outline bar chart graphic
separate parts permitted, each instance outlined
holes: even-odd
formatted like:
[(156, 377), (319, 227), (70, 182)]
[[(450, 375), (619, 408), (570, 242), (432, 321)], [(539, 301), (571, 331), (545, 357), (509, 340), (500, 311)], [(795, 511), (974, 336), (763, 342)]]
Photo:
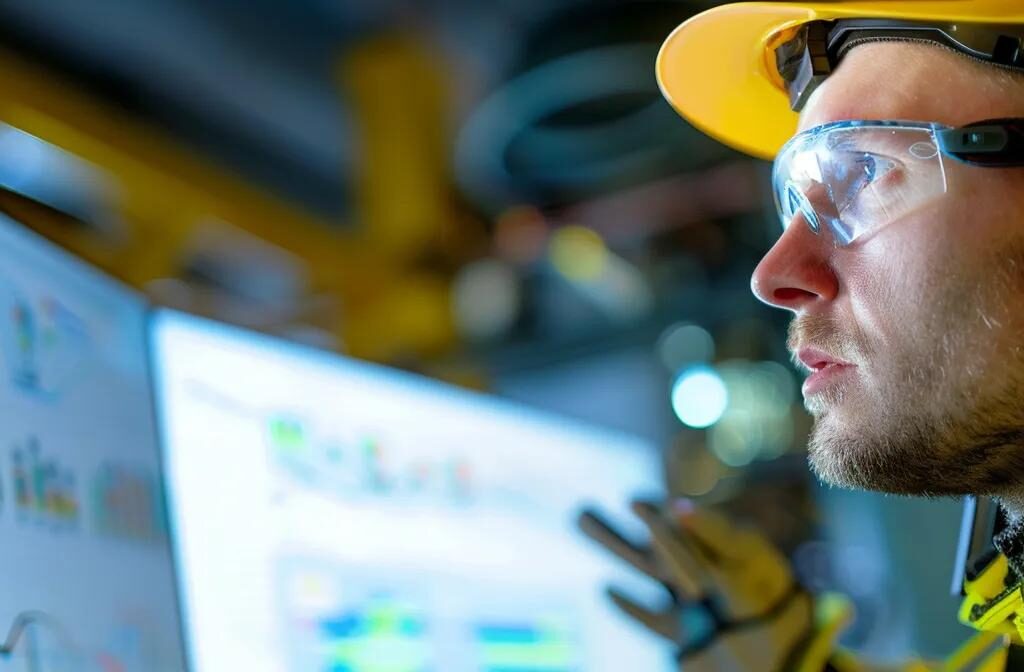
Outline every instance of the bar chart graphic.
[(44, 295), (31, 298), (7, 279), (0, 275), (0, 354), (5, 362), (10, 380), (15, 387), (25, 392), (52, 398), (59, 394), (74, 377), (76, 372), (87, 359), (91, 339), (85, 322), (62, 302), (53, 296)]
[(316, 434), (308, 423), (291, 416), (280, 414), (271, 416), (266, 425), (266, 434), (272, 461), (281, 472), (322, 492), (345, 499), (385, 498), (389, 501), (431, 501), (438, 504), (465, 506), (473, 503), (478, 493), (473, 466), (469, 460), (456, 451), (433, 453), (426, 451), (396, 450), (369, 430), (346, 437)]
[(534, 619), (484, 621), (474, 627), (477, 668), (481, 672), (570, 672), (581, 669), (578, 657), (578, 646), (569, 623), (562, 622), (556, 617)]
[(165, 537), (164, 515), (155, 475), (144, 468), (112, 462), (104, 462), (98, 469), (93, 479), (91, 491), (93, 524), (96, 532), (105, 536), (145, 542), (159, 541)]
[(458, 576), (442, 576), (413, 572), (402, 575), (370, 577), (361, 569), (292, 560), (285, 563), (280, 592), (290, 655), (290, 669), (322, 670), (332, 672), (580, 672), (586, 668), (578, 613), (565, 598), (544, 594), (524, 595), (517, 587), (501, 587)]
[(72, 529), (78, 526), (80, 506), (75, 473), (69, 468), (63, 466), (59, 461), (44, 454), (38, 438), (30, 436), (23, 440), (14, 442), (10, 450), (10, 461), (14, 491), (13, 499), (17, 518), (21, 521), (34, 523), (57, 529)]
[[(288, 622), (292, 664), (290, 669), (313, 669), (334, 672), (426, 672), (436, 669), (428, 615), (422, 605), (389, 591), (380, 590), (353, 597), (338, 604), (321, 603), (318, 607), (301, 606), (301, 596), (293, 596)], [(291, 577), (290, 582), (302, 581), (310, 591), (318, 581), (318, 576), (297, 574)], [(323, 594), (316, 599), (323, 603)]]

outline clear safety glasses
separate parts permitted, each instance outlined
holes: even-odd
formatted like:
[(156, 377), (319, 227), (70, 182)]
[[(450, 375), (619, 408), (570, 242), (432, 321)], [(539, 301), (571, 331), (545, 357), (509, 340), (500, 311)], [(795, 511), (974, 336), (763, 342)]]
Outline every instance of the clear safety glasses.
[(989, 120), (958, 129), (931, 123), (882, 121), (841, 121), (820, 126), (798, 134), (785, 145), (776, 158), (773, 171), (773, 189), (777, 207), (784, 229), (799, 216), (814, 233), (831, 233), (837, 246), (848, 245), (858, 238), (915, 212), (945, 194), (953, 167), (965, 164), (981, 166), (1007, 167), (1024, 165), (1024, 119)]

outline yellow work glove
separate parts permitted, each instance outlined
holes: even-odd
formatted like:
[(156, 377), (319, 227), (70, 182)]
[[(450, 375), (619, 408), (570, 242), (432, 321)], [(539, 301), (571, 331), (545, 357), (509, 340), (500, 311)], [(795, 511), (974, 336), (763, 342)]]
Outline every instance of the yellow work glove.
[(641, 605), (612, 587), (608, 590), (611, 598), (625, 613), (678, 646), (680, 669), (689, 672), (755, 672), (796, 671), (819, 672), (825, 669), (833, 651), (835, 639), (849, 619), (850, 609), (831, 603), (824, 609), (816, 609), (815, 599), (796, 582), (786, 558), (761, 534), (734, 526), (723, 516), (710, 510), (677, 507), (669, 516), (650, 503), (635, 503), (633, 509), (650, 530), (650, 546), (638, 546), (623, 538), (593, 511), (584, 512), (578, 521), (583, 532), (637, 569), (665, 585), (669, 596), (665, 607), (654, 609)]
[(1009, 564), (1005, 555), (995, 553), (981, 569), (973, 576), (965, 578), (964, 586), (965, 598), (960, 607), (959, 618), (962, 623), (979, 630), (1004, 634), (1014, 643), (1019, 645), (1024, 643), (1024, 595), (1020, 584), (1010, 572)]

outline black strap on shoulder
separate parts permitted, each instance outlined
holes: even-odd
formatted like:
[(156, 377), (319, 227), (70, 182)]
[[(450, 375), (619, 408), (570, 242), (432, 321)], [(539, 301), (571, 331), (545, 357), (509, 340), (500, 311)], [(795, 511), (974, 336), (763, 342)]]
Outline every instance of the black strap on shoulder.
[(1008, 656), (1006, 661), (1005, 672), (1024, 672), (1024, 647), (1016, 646), (1010, 646), (1008, 650)]

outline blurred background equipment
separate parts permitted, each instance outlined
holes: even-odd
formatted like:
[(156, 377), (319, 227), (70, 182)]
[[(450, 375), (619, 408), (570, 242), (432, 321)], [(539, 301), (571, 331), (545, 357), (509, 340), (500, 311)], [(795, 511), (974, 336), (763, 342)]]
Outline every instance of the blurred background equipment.
[[(749, 291), (749, 274), (777, 234), (765, 165), (725, 150), (682, 122), (664, 102), (654, 80), (653, 58), (662, 40), (680, 21), (716, 2), (620, 0), (381, 1), (161, 0), (0, 0), (0, 210), (166, 305), (359, 358), (410, 369), (637, 436), (660, 448), (669, 491), (725, 507), (757, 522), (798, 558), (808, 585), (851, 591), (862, 613), (847, 643), (882, 658), (898, 659), (911, 651), (940, 657), (962, 638), (936, 557), (952, 556), (958, 516), (954, 506), (818, 489), (808, 475), (802, 453), (810, 421), (800, 406), (797, 378), (784, 348), (786, 317), (755, 302)], [(913, 541), (900, 525), (914, 520)], [(882, 607), (900, 600), (903, 611)]]
[(652, 65), (670, 24), (685, 16), (687, 9), (678, 2), (645, 2), (619, 3), (605, 1), (554, 5), (545, 15), (537, 17), (522, 33), (502, 80), (472, 112), (461, 129), (456, 152), (457, 173), (464, 188), (492, 212), (522, 201), (549, 205), (569, 203), (680, 172), (696, 170), (723, 159), (728, 151), (679, 120), (667, 107), (652, 80)]

